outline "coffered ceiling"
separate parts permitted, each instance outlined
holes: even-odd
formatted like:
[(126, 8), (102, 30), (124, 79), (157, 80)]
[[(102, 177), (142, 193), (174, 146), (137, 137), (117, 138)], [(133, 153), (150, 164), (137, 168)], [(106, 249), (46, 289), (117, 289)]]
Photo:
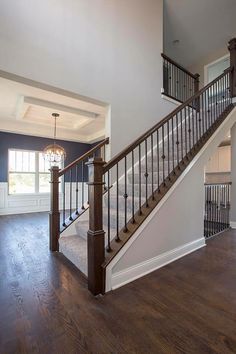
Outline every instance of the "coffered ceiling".
[(43, 89), (38, 87), (3, 77), (0, 77), (0, 131), (4, 131), (46, 137), (53, 137), (53, 126), (54, 122), (51, 115), (55, 112), (61, 114), (57, 121), (58, 131), (57, 135), (59, 139), (92, 143), (101, 139), (105, 136), (105, 121), (107, 113), (107, 105), (102, 103), (88, 100), (75, 95), (57, 93), (47, 89)]

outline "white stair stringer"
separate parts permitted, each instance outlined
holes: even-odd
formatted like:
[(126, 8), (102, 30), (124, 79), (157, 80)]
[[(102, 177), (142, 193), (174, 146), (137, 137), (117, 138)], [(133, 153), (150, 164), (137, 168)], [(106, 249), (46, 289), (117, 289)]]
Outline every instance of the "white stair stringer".
[(193, 159), (155, 208), (140, 226), (137, 230), (106, 267), (106, 292), (119, 287), (134, 280), (179, 258), (204, 246), (205, 245), (204, 230), (204, 167), (209, 159), (222, 141), (227, 135), (229, 130), (236, 121), (236, 107), (229, 114), (202, 148)]

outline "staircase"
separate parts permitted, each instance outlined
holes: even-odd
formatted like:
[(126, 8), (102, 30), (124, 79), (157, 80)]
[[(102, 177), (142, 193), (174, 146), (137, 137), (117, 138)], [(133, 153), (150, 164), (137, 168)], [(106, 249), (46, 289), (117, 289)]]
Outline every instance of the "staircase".
[[(50, 218), (50, 250), (55, 251), (60, 251), (88, 277), (88, 285), (93, 294), (104, 293), (105, 289), (106, 269), (109, 264), (118, 254), (122, 248), (130, 239), (170, 189), (217, 129), (219, 128), (233, 108), (232, 99), (234, 89), (233, 85), (235, 78), (232, 66), (200, 91), (194, 81), (189, 87), (197, 92), (193, 95), (182, 92), (187, 88), (181, 87), (181, 96), (178, 91), (178, 98), (189, 96), (179, 107), (108, 162), (104, 163), (108, 141), (104, 140), (89, 152), (61, 171), (55, 166), (52, 170), (52, 177), (51, 192), (52, 198)], [(61, 177), (63, 186), (63, 200), (60, 206), (58, 186)], [(171, 96), (174, 96), (173, 84), (167, 87), (172, 87)], [(192, 79), (198, 80), (198, 76), (194, 75)], [(85, 186), (88, 179), (88, 191)], [(166, 67), (167, 57), (164, 57)]]

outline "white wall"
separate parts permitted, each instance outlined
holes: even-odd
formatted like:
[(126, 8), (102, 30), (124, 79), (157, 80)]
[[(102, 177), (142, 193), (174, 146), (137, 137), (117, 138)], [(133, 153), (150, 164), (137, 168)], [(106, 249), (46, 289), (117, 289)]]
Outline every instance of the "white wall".
[(225, 46), (221, 48), (216, 51), (214, 51), (209, 55), (203, 58), (199, 58), (199, 61), (194, 65), (189, 67), (189, 70), (194, 73), (198, 73), (200, 76), (200, 87), (204, 87), (205, 80), (204, 75), (204, 67), (209, 64), (229, 54), (229, 52), (227, 48), (227, 43), (225, 43)]
[[(46, 193), (40, 193), (19, 195), (9, 195), (8, 190), (8, 182), (0, 182), (0, 216), (2, 215), (15, 214), (37, 212), (45, 212), (50, 210), (50, 195)], [(65, 194), (66, 196), (65, 201), (66, 209), (69, 209), (70, 201), (69, 197), (70, 193), (70, 183), (66, 182), (65, 187), (66, 192)], [(76, 187), (76, 183), (72, 183), (72, 208), (76, 208), (76, 196), (75, 191)], [(82, 206), (82, 183), (78, 183), (78, 202), (79, 206)], [(87, 196), (88, 192), (87, 183), (84, 186), (84, 201), (87, 202)], [(62, 210), (62, 194), (60, 194), (59, 202), (60, 204), (59, 206)]]
[(163, 43), (163, 23), (162, 0), (23, 0), (19, 1), (11, 0), (1, 0), (0, 5), (0, 69), (9, 72), (72, 91), (111, 104), (111, 137), (112, 155), (118, 152), (126, 145), (170, 112), (176, 106), (161, 99), (162, 75), (162, 61), (160, 55)]
[(206, 165), (206, 173), (231, 172), (231, 147), (229, 146), (221, 146), (217, 148), (217, 149), (214, 153), (210, 158)]

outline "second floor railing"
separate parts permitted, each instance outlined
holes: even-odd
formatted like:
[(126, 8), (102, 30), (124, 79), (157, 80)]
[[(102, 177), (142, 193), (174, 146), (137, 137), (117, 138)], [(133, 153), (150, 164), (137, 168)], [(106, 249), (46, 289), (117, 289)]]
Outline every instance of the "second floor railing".
[(214, 184), (205, 184), (205, 205), (204, 228), (204, 237), (208, 238), (217, 234), (229, 228), (230, 224), (229, 215), (230, 217), (230, 195), (231, 183), (216, 183)]
[(162, 54), (163, 62), (163, 94), (167, 96), (180, 102), (184, 102), (194, 95), (199, 89), (199, 74), (193, 74), (180, 65), (176, 62), (164, 54)]

